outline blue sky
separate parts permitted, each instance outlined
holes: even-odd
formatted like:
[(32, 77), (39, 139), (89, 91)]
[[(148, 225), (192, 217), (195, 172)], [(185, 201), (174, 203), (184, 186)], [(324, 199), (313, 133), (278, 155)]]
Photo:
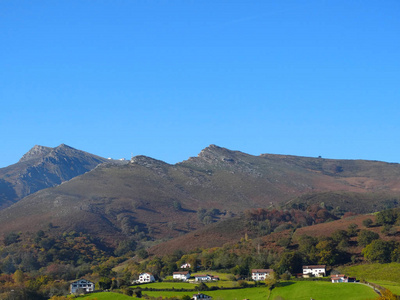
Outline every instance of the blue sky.
[(62, 143), (105, 157), (122, 158), (142, 154), (174, 164), (195, 155), (211, 144), (256, 155), (268, 153), (335, 158), (380, 160), (400, 163), (400, 1), (250, 1), (190, 0), (44, 1), (1, 0), (0, 6), (0, 125), (2, 136), (0, 168), (12, 164), (36, 144), (53, 147)]

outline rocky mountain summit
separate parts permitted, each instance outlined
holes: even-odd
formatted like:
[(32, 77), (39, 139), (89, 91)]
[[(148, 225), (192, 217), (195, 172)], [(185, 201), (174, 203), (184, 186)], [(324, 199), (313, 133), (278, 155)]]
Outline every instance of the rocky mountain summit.
[(0, 169), (0, 208), (6, 207), (26, 196), (45, 188), (52, 187), (91, 170), (100, 164), (106, 161), (106, 159), (71, 147), (64, 144), (54, 148), (36, 145), (24, 155), (16, 164)]

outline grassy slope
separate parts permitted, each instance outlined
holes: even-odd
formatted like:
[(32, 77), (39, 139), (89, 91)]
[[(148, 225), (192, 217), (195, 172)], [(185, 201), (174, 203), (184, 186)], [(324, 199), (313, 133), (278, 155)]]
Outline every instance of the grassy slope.
[(287, 282), (280, 284), (283, 285), (272, 290), (270, 299), (274, 299), (274, 297), (279, 296), (283, 297), (284, 299), (299, 300), (308, 300), (311, 298), (317, 300), (335, 300), (339, 299), (343, 300), (347, 299), (352, 300), (360, 300), (375, 299), (379, 296), (370, 288), (361, 284), (333, 284), (330, 282), (314, 281), (316, 282), (308, 281), (303, 281), (299, 282)]
[(110, 292), (101, 292), (99, 293), (95, 293), (91, 294), (88, 296), (82, 296), (77, 298), (77, 299), (84, 300), (116, 300), (135, 299), (140, 299), (135, 297), (130, 297), (126, 295)]
[[(280, 287), (275, 288), (271, 293), (270, 299), (274, 299), (274, 297), (280, 296), (286, 299), (297, 300), (309, 300), (311, 296), (315, 300), (335, 300), (339, 299), (344, 300), (358, 300), (377, 299), (377, 294), (370, 288), (360, 284), (333, 284), (329, 282), (312, 282), (305, 281), (301, 282), (294, 282), (290, 284), (291, 282), (284, 284)], [(203, 293), (211, 296), (215, 299), (224, 300), (228, 300), (243, 299), (247, 298), (253, 300), (263, 300), (267, 299), (269, 291), (266, 287), (258, 287), (256, 288), (250, 288), (234, 290), (226, 290), (208, 291)], [(150, 296), (157, 297), (163, 296), (164, 297), (180, 296), (187, 295), (192, 296), (194, 292), (176, 292), (172, 291), (164, 292), (150, 292), (144, 291), (143, 293)]]
[(357, 279), (361, 279), (378, 284), (390, 290), (394, 293), (400, 295), (400, 264), (396, 263), (382, 264), (374, 263), (376, 264), (366, 264), (354, 266), (344, 267), (340, 268), (341, 271), (350, 276), (356, 277)]
[[(268, 295), (268, 289), (264, 287), (260, 288), (250, 288), (233, 290), (229, 290), (207, 291), (202, 293), (209, 295), (213, 297), (213, 299), (220, 300), (218, 299), (225, 300), (245, 299), (247, 298), (253, 300), (263, 300), (267, 299)], [(150, 292), (144, 291), (143, 294), (155, 297), (161, 297), (159, 296), (167, 297), (178, 296), (183, 297), (181, 296), (187, 295), (191, 296), (197, 292)]]

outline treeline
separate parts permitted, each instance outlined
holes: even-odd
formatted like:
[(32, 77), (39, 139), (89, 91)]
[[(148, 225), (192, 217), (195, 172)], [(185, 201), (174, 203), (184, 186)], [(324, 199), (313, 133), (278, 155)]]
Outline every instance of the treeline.
[[(70, 266), (69, 270), (63, 269), (59, 275), (64, 274), (65, 278), (60, 279), (68, 279), (72, 276), (68, 273), (75, 267), (83, 266), (85, 272), (92, 265), (107, 260), (113, 252), (100, 241), (88, 235), (73, 231), (60, 234), (52, 234), (41, 230), (33, 235), (23, 235), (19, 233), (11, 233), (4, 237), (4, 243), (5, 247), (0, 248), (0, 269), (1, 273), (10, 274), (18, 270), (25, 272), (37, 271), (43, 268), (47, 268), (54, 269), (52, 265), (65, 265)], [(74, 278), (80, 274), (74, 274)], [(82, 273), (78, 270), (74, 272)]]

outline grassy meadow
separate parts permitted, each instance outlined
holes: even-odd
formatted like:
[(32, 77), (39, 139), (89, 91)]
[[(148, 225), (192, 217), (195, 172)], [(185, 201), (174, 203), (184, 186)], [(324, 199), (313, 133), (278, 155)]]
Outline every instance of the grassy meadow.
[[(272, 290), (269, 299), (273, 300), (275, 298), (279, 296), (285, 299), (296, 300), (309, 300), (311, 297), (316, 300), (335, 300), (339, 299), (344, 300), (362, 300), (375, 299), (379, 296), (371, 288), (362, 284), (352, 283), (332, 284), (331, 282), (321, 281), (287, 281), (279, 284), (276, 288)], [(270, 293), (267, 287), (256, 287), (252, 288), (225, 290), (205, 291), (204, 293), (211, 296), (216, 300), (239, 300), (243, 299), (260, 300), (268, 299)], [(191, 296), (197, 292), (189, 292), (167, 291), (143, 291), (143, 294), (154, 297), (167, 297), (178, 296), (183, 297), (185, 294)]]
[(110, 292), (100, 292), (98, 293), (94, 293), (89, 295), (81, 296), (73, 299), (86, 300), (121, 300), (134, 299), (138, 299), (140, 298), (132, 297), (126, 295)]
[(354, 266), (344, 267), (340, 268), (340, 271), (349, 276), (355, 277), (359, 280), (365, 280), (370, 282), (375, 283), (390, 290), (394, 294), (400, 295), (400, 263), (391, 263), (383, 264), (375, 263), (373, 264), (366, 264)]
[[(212, 296), (216, 300), (241, 300), (247, 298), (253, 300), (264, 300), (268, 298), (269, 292), (268, 288), (264, 287), (258, 287), (254, 288), (250, 288), (231, 290), (226, 290), (206, 291), (202, 293)], [(178, 296), (182, 297), (185, 295), (193, 296), (192, 295), (198, 292), (175, 292), (171, 291), (165, 292), (153, 292), (143, 291), (143, 295), (144, 294), (155, 297), (167, 297)]]
[(330, 282), (320, 281), (289, 281), (280, 283), (276, 288), (272, 290), (270, 298), (272, 300), (276, 297), (280, 296), (285, 299), (296, 300), (308, 300), (311, 298), (317, 300), (335, 300), (339, 299), (344, 300), (360, 300), (375, 299), (379, 297), (371, 288), (362, 284), (354, 283), (340, 283), (334, 284)]

